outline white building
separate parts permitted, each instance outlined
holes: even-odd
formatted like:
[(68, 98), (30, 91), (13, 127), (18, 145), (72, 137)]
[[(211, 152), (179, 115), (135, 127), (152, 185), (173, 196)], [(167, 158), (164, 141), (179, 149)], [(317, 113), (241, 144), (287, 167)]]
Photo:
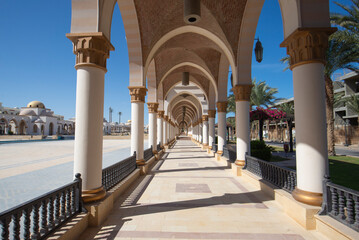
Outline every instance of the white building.
[(15, 108), (3, 107), (0, 102), (0, 134), (3, 135), (11, 134), (20, 135), (69, 135), (74, 134), (75, 122), (70, 120), (64, 120), (64, 117), (60, 115), (55, 115), (51, 109), (47, 109), (43, 103), (38, 101), (32, 101), (25, 107), (20, 108)]

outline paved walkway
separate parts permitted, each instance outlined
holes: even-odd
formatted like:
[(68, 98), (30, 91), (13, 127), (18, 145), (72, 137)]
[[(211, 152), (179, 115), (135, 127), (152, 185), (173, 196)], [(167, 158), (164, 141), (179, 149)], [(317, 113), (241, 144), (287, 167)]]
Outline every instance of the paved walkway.
[(282, 212), (280, 206), (261, 192), (255, 187), (241, 178), (233, 176), (231, 171), (217, 162), (189, 140), (179, 140), (153, 168), (150, 174), (141, 177), (116, 203), (112, 213), (100, 228), (89, 228), (79, 239), (266, 239), (270, 240), (283, 239), (326, 239), (315, 231), (306, 231), (297, 223)]

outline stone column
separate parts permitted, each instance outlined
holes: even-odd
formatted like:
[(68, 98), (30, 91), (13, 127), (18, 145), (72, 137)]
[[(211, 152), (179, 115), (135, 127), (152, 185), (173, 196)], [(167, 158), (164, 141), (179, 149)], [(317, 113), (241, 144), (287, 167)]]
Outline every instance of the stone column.
[(164, 115), (163, 127), (163, 131), (164, 145), (167, 146), (168, 144), (168, 125), (167, 127), (168, 123), (168, 116), (166, 115)]
[(322, 183), (324, 175), (328, 173), (327, 137), (326, 126), (325, 91), (324, 71), (325, 55), (328, 44), (328, 36), (333, 32), (333, 28), (301, 28), (293, 32), (280, 46), (287, 47), (287, 53), (290, 57), (291, 68), (293, 72), (294, 100), (295, 108), (296, 140), (297, 140), (296, 151), (297, 187), (292, 193), (293, 197), (298, 201), (311, 205), (320, 206), (322, 202), (322, 197), (323, 187)]
[(158, 111), (157, 120), (157, 143), (158, 145), (159, 143), (162, 148), (164, 144), (163, 133), (163, 123), (164, 111)]
[(208, 110), (208, 115), (209, 131), (209, 149), (212, 149), (213, 145), (213, 143), (215, 140), (215, 118), (216, 110)]
[(144, 86), (130, 86), (129, 89), (131, 97), (131, 155), (136, 151), (136, 162), (138, 166), (142, 166), (146, 164), (144, 158), (144, 107), (145, 97), (147, 90)]
[(249, 117), (250, 109), (250, 98), (252, 86), (251, 84), (244, 84), (242, 85), (238, 85), (233, 87), (233, 92), (235, 97), (236, 105), (236, 138), (237, 136), (236, 143), (237, 155), (236, 159), (235, 164), (243, 167), (245, 164), (245, 157), (246, 153), (250, 154), (250, 115)]
[(226, 118), (227, 106), (227, 102), (217, 102), (218, 121), (218, 150), (217, 152), (220, 156), (223, 152), (223, 146), (226, 145)]
[(157, 144), (157, 125), (156, 121), (157, 117), (157, 112), (158, 106), (159, 104), (155, 102), (151, 103), (147, 103), (148, 107), (149, 117), (149, 139), (148, 143), (150, 148), (152, 145), (152, 149), (155, 154), (157, 153), (156, 142)]
[(203, 146), (206, 148), (208, 148), (208, 115), (203, 115), (202, 118), (203, 126), (202, 130), (203, 132), (202, 136), (203, 134)]
[(106, 194), (102, 184), (102, 155), (103, 133), (103, 116), (104, 94), (104, 79), (106, 71), (106, 61), (109, 56), (109, 52), (114, 49), (109, 40), (100, 32), (98, 33), (76, 33), (67, 34), (67, 36), (73, 43), (73, 51), (76, 56), (77, 83), (76, 94), (76, 122), (75, 137), (74, 160), (74, 173), (80, 173), (82, 178), (82, 194), (84, 202), (90, 202), (102, 199)]

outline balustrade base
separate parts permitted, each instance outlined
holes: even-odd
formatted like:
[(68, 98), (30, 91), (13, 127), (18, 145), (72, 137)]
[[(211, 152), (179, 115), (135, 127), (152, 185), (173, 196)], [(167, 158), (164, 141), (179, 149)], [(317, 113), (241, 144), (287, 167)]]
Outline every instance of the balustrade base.
[(103, 199), (106, 195), (106, 191), (102, 186), (96, 189), (90, 190), (83, 190), (82, 193), (82, 198), (85, 204), (86, 203), (97, 201)]
[(317, 193), (306, 191), (299, 189), (296, 187), (294, 191), (292, 193), (293, 198), (298, 201), (312, 206), (321, 206), (323, 199), (323, 194), (321, 193)]

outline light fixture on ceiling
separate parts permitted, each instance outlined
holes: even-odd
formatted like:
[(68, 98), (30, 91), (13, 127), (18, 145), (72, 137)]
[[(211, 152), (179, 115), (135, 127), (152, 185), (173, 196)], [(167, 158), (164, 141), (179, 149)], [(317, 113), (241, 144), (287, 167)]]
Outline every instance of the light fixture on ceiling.
[(192, 24), (197, 23), (201, 18), (200, 0), (184, 0), (184, 19), (185, 23)]
[(254, 51), (255, 53), (256, 61), (260, 63), (263, 59), (263, 48), (261, 42), (260, 43), (259, 38), (258, 38), (254, 40), (257, 40)]
[(182, 81), (182, 85), (184, 86), (188, 86), (189, 84), (189, 72), (183, 72)]

